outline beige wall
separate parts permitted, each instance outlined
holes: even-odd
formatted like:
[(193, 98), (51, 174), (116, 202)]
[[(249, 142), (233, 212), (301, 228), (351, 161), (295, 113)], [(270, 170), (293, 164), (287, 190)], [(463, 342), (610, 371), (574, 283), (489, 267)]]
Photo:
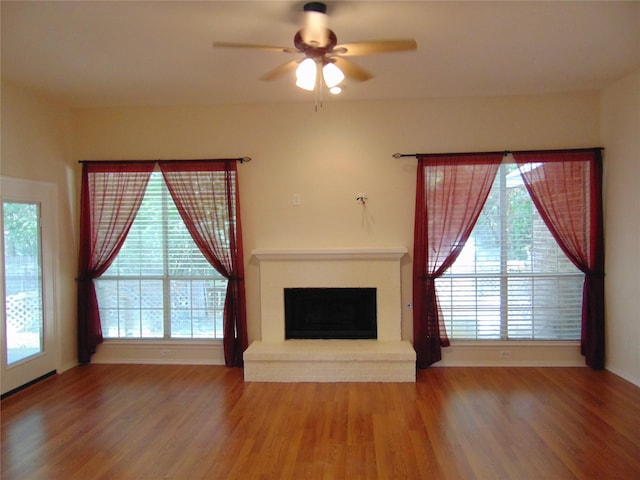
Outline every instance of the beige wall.
[[(494, 98), (449, 98), (409, 101), (327, 103), (316, 114), (312, 102), (300, 104), (178, 108), (85, 109), (75, 112), (75, 159), (128, 159), (252, 157), (254, 161), (239, 166), (245, 248), (250, 340), (260, 338), (260, 307), (257, 263), (250, 255), (254, 248), (286, 248), (407, 247), (411, 253), (412, 246), (415, 181), (415, 158), (393, 159), (392, 153), (440, 152), (587, 147), (600, 145), (599, 94), (590, 93)], [(411, 260), (408, 254), (402, 262), (402, 336), (411, 340)], [(365, 208), (355, 200), (361, 191), (369, 198)], [(456, 364), (455, 349), (447, 349), (448, 364)], [(300, 194), (302, 206), (292, 206), (293, 193)], [(482, 354), (496, 360), (498, 353), (484, 349)]]
[(640, 386), (640, 182), (640, 70), (610, 86), (602, 93), (602, 136), (605, 147), (606, 185), (605, 197), (606, 267), (605, 286), (606, 290), (607, 350), (606, 364), (609, 369)]
[(59, 254), (55, 260), (56, 268), (56, 320), (60, 333), (60, 371), (69, 368), (77, 363), (76, 346), (76, 294), (75, 283), (77, 251), (77, 193), (72, 151), (72, 116), (70, 110), (50, 102), (32, 92), (3, 81), (2, 86), (0, 175), (9, 177), (50, 182), (57, 185), (59, 213), (58, 240)]
[[(415, 158), (393, 159), (392, 153), (436, 152), (587, 147), (604, 144), (607, 169), (607, 240), (608, 364), (615, 371), (639, 384), (638, 265), (615, 255), (632, 250), (638, 243), (638, 224), (629, 224), (638, 208), (638, 117), (632, 101), (638, 99), (638, 73), (619, 82), (604, 92), (492, 98), (446, 98), (409, 101), (328, 103), (316, 114), (311, 101), (303, 104), (208, 107), (92, 109), (70, 111), (20, 87), (2, 82), (2, 175), (54, 182), (58, 186), (60, 211), (58, 274), (58, 319), (62, 328), (62, 358), (64, 366), (75, 364), (75, 277), (77, 250), (78, 159), (125, 159), (198, 158), (252, 156), (253, 161), (239, 166), (247, 268), (247, 285), (250, 340), (260, 338), (260, 310), (257, 262), (249, 255), (254, 248), (312, 248), (405, 247), (411, 252), (412, 246)], [(445, 350), (444, 366), (468, 362), (496, 364), (497, 352), (505, 347), (459, 345)], [(402, 337), (411, 340), (411, 254), (402, 260)], [(575, 356), (549, 348), (536, 351), (527, 346), (513, 352), (517, 360), (533, 363), (557, 358), (560, 363), (572, 363)], [(354, 198), (362, 191), (369, 197), (364, 208)], [(292, 206), (292, 194), (300, 194), (302, 206)]]

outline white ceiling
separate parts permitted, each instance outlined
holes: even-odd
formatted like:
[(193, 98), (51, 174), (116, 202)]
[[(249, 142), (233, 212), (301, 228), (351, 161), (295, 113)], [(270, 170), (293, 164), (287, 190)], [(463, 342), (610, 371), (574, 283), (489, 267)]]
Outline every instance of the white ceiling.
[[(26, 85), (73, 107), (165, 105), (198, 105), (232, 103), (313, 101), (313, 94), (294, 87), (293, 73), (271, 82), (260, 81), (258, 77), (279, 65), (297, 57), (293, 54), (239, 49), (213, 49), (212, 42), (223, 41), (290, 46), (301, 23), (302, 1), (1, 1), (2, 78)], [(458, 96), (528, 94), (598, 89), (640, 67), (640, 1), (614, 2), (528, 2), (328, 1), (329, 26), (337, 33), (338, 43), (395, 38), (416, 38), (418, 51), (349, 58), (376, 75), (368, 82), (347, 84), (344, 93), (330, 101)]]

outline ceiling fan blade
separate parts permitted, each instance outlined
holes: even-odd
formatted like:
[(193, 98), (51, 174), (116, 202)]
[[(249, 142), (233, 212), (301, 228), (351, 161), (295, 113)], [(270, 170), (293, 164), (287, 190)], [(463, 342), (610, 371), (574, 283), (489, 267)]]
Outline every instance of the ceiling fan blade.
[(337, 45), (333, 48), (332, 53), (337, 53), (344, 56), (353, 56), (392, 52), (416, 50), (418, 45), (414, 39), (398, 39), (396, 40), (390, 40), (370, 41), (356, 42), (345, 44)]
[(270, 81), (276, 79), (276, 78), (285, 74), (295, 69), (301, 60), (294, 60), (281, 65), (260, 77), (261, 80), (266, 81)]
[(230, 42), (214, 42), (213, 45), (214, 48), (236, 48), (257, 49), (261, 50), (281, 52), (288, 53), (300, 53), (296, 48), (290, 47), (274, 46), (255, 44), (240, 43)]
[(362, 82), (373, 78), (372, 74), (360, 67), (351, 61), (341, 57), (332, 57), (332, 59), (345, 76), (356, 81)]

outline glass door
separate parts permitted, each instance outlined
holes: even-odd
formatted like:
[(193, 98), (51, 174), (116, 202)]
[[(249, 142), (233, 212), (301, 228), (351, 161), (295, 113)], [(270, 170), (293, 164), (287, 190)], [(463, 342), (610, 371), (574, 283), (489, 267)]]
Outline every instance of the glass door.
[(5, 321), (7, 366), (12, 366), (28, 358), (42, 353), (44, 328), (43, 319), (42, 278), (40, 224), (40, 205), (35, 203), (3, 202), (2, 207), (4, 230), (3, 244), (4, 248)]
[(44, 216), (52, 207), (50, 195), (52, 187), (42, 189), (42, 184), (2, 178), (2, 197), (0, 221), (2, 225), (1, 252), (3, 304), (2, 313), (2, 395), (56, 370), (55, 339), (53, 299), (53, 277), (51, 257), (50, 240), (52, 233)]

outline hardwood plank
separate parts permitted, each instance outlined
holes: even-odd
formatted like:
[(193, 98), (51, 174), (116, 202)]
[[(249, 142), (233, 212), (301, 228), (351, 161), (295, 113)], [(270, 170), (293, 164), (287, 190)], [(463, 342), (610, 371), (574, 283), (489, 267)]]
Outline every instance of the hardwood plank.
[(110, 479), (124, 480), (191, 479), (446, 479), (633, 479), (640, 478), (640, 389), (607, 371), (595, 372), (586, 368), (436, 368), (417, 372), (417, 383), (302, 383), (298, 384), (244, 383), (242, 370), (208, 366), (111, 365), (88, 365), (57, 375), (1, 401), (1, 476), (3, 480)]

